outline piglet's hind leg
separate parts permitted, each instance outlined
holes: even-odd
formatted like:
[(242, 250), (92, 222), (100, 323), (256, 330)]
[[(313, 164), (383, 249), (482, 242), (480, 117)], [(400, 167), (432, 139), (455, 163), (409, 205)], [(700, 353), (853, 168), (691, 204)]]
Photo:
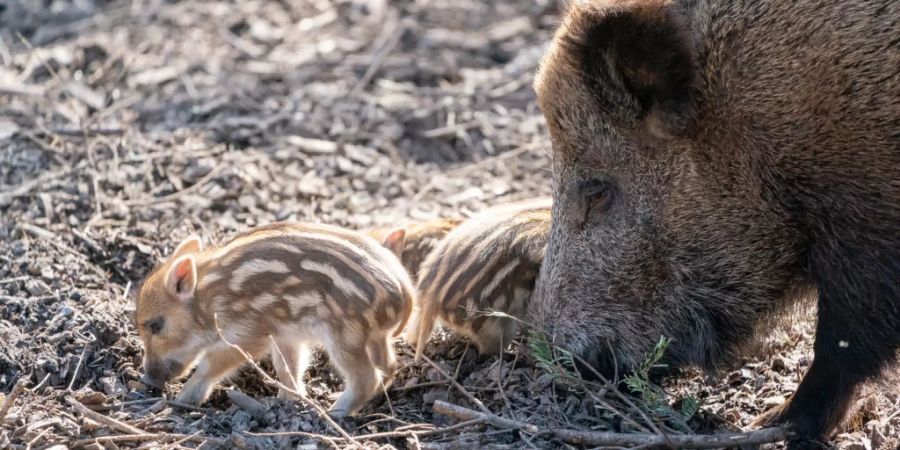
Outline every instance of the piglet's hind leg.
[(371, 360), (374, 365), (382, 374), (383, 379), (386, 384), (391, 380), (396, 369), (396, 356), (392, 345), (391, 338), (385, 335), (378, 335), (370, 338), (367, 344), (367, 350)]
[(366, 404), (375, 394), (378, 383), (378, 378), (376, 370), (364, 346), (358, 348), (341, 350), (328, 348), (329, 357), (344, 379), (345, 389), (340, 395), (330, 410), (330, 414), (335, 417), (344, 417), (353, 414)]
[[(279, 382), (297, 393), (304, 395), (306, 394), (303, 378), (308, 367), (311, 357), (311, 350), (307, 344), (295, 341), (283, 339), (278, 339), (271, 347), (271, 356)], [(295, 394), (279, 388), (278, 399), (297, 399)]]

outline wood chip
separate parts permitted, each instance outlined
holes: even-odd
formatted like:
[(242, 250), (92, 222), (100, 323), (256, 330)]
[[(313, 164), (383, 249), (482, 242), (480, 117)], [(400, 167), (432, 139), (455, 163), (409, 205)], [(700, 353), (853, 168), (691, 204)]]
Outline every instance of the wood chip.
[(253, 398), (239, 391), (233, 389), (229, 389), (225, 393), (233, 403), (254, 416), (258, 416), (266, 412), (269, 409), (264, 404)]

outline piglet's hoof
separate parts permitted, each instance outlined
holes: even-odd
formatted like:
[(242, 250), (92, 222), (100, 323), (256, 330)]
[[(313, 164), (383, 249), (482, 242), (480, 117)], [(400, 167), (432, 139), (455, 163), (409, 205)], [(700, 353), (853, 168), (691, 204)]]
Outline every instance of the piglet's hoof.
[(175, 401), (187, 405), (198, 406), (202, 404), (205, 399), (206, 395), (205, 390), (198, 389), (184, 388), (176, 397)]
[(335, 409), (333, 408), (328, 411), (329, 416), (330, 416), (335, 419), (342, 419), (348, 417), (348, 416), (350, 412), (349, 410), (343, 408), (339, 409)]

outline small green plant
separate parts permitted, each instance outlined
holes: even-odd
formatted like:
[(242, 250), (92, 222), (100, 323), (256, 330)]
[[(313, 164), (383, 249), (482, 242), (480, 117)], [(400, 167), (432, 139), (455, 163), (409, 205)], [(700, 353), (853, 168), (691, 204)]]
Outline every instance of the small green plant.
[(682, 400), (680, 408), (680, 412), (685, 421), (689, 420), (699, 411), (700, 403), (696, 398), (689, 396)]
[(578, 378), (573, 356), (570, 352), (559, 348), (552, 345), (548, 339), (545, 333), (533, 329), (529, 334), (528, 344), (538, 366), (551, 376), (554, 381), (564, 381), (567, 385), (571, 381)]
[[(656, 420), (670, 424), (680, 431), (692, 432), (686, 421), (695, 415), (699, 409), (699, 401), (692, 397), (684, 398), (677, 411), (668, 404), (665, 394), (661, 387), (654, 384), (649, 380), (651, 369), (667, 367), (661, 361), (670, 342), (668, 338), (662, 336), (653, 349), (634, 372), (622, 380), (638, 398), (635, 406), (651, 416)], [(545, 333), (533, 328), (529, 333), (528, 344), (537, 366), (550, 376), (554, 382), (561, 383), (571, 390), (585, 390), (590, 383), (583, 380), (576, 368), (572, 353), (552, 344)]]
[(663, 368), (667, 366), (660, 363), (671, 340), (662, 335), (651, 352), (634, 372), (622, 380), (634, 393), (638, 394), (645, 410), (671, 423), (684, 432), (690, 432), (687, 422), (699, 409), (699, 401), (692, 397), (688, 397), (683, 400), (679, 411), (675, 411), (668, 403), (662, 388), (650, 382), (649, 377), (650, 371), (654, 368)]

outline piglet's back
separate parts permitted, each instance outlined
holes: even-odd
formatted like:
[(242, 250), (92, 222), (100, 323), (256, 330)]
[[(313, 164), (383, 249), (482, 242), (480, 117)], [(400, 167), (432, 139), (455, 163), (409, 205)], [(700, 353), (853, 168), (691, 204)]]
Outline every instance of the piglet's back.
[(482, 351), (496, 351), (493, 345), (499, 338), (506, 342), (516, 327), (506, 321), (474, 314), (478, 311), (498, 310), (519, 317), (523, 315), (542, 261), (549, 230), (551, 205), (549, 199), (537, 199), (491, 208), (473, 217), (448, 234), (424, 262), (418, 284), (420, 307), (419, 315), (407, 335), (407, 340), (416, 345), (418, 354), (429, 335), (437, 318), (475, 339)]
[[(415, 291), (408, 275), (396, 256), (370, 237), (348, 230), (327, 225), (298, 223), (274, 223), (238, 235), (218, 248), (210, 249), (198, 262), (199, 290), (211, 309), (236, 315), (259, 313), (270, 320), (300, 320), (311, 317), (341, 320), (362, 320), (374, 328), (396, 327), (395, 333), (402, 329), (411, 311)], [(227, 304), (221, 304), (225, 299), (233, 299)]]
[[(445, 236), (460, 224), (463, 220), (455, 218), (443, 218), (412, 223), (404, 225), (405, 235), (404, 245), (401, 254), (401, 261), (415, 283), (423, 262)], [(377, 228), (365, 231), (367, 235), (381, 241), (396, 228)]]

